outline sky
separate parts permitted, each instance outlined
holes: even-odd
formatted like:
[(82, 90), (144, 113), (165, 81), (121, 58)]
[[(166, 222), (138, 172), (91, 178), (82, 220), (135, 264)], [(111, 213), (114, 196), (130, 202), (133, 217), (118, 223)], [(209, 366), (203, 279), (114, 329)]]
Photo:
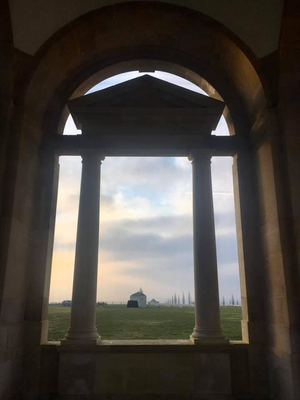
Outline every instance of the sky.
[[(118, 302), (127, 302), (131, 294), (142, 288), (149, 301), (154, 298), (162, 303), (175, 294), (187, 297), (189, 291), (194, 299), (193, 262), (191, 163), (187, 158), (139, 157), (106, 157), (101, 168), (100, 211), (100, 229), (97, 301)], [(60, 173), (50, 291), (50, 303), (71, 299), (73, 278), (81, 170), (81, 157), (60, 157)], [(232, 157), (213, 157), (212, 162), (212, 176), (220, 298), (224, 296), (227, 300), (233, 294), (236, 299), (240, 299), (240, 293), (232, 176)], [(148, 74), (206, 95), (201, 89), (185, 79), (163, 72)], [(138, 72), (129, 72), (112, 77), (96, 85), (89, 93), (141, 76)], [(71, 116), (67, 120), (64, 133), (68, 135), (81, 134), (76, 128)], [(222, 116), (214, 135), (229, 135), (226, 123)]]

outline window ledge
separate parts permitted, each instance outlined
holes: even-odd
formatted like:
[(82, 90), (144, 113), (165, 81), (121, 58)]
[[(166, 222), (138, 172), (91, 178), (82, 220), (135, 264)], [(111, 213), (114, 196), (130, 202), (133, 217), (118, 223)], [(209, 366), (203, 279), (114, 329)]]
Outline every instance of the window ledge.
[(49, 351), (53, 350), (61, 352), (98, 352), (121, 353), (135, 352), (139, 353), (158, 352), (220, 352), (220, 353), (238, 350), (247, 349), (249, 344), (242, 341), (229, 341), (229, 343), (223, 344), (218, 343), (214, 344), (199, 344), (195, 345), (189, 340), (103, 340), (98, 344), (93, 346), (89, 345), (75, 345), (61, 346), (60, 341), (50, 341), (41, 345), (44, 350)]

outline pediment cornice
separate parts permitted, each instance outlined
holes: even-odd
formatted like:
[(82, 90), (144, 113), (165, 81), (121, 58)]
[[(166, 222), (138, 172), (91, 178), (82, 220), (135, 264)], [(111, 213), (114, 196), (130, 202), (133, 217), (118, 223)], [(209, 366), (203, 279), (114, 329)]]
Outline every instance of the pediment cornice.
[(144, 76), (69, 101), (68, 105), (77, 128), (82, 129), (84, 135), (91, 135), (102, 136), (105, 146), (114, 146), (114, 143), (121, 142), (126, 146), (126, 141), (131, 144), (135, 141), (148, 140), (163, 141), (166, 148), (170, 140), (192, 144), (190, 137), (196, 139), (204, 135), (210, 135), (217, 125), (222, 114), (225, 104), (220, 101), (150, 76), (145, 74)]

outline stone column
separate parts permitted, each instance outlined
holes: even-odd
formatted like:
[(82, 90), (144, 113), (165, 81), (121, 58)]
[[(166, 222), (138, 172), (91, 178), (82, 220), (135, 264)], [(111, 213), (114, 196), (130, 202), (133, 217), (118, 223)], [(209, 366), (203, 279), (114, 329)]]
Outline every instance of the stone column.
[(214, 218), (211, 173), (211, 163), (212, 151), (208, 150), (197, 150), (191, 154), (189, 158), (192, 162), (193, 172), (193, 230), (194, 252), (194, 274), (195, 296), (195, 327), (191, 337), (192, 342), (196, 344), (201, 343), (224, 341), (224, 335), (221, 328), (218, 286), (218, 280)]
[(99, 231), (99, 215), (100, 193), (100, 177), (101, 155), (91, 151), (85, 151), (82, 155), (82, 171), (78, 220), (73, 288), (71, 316), (71, 324), (65, 339), (61, 344), (97, 344), (100, 339), (95, 323), (97, 279), (98, 253)]

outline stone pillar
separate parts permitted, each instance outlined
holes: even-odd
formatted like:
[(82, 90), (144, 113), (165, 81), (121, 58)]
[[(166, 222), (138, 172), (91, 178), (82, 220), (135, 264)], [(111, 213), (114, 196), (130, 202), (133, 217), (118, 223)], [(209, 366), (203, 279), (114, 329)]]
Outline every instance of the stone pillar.
[(191, 154), (189, 158), (192, 162), (193, 170), (193, 230), (194, 252), (194, 274), (195, 296), (195, 327), (191, 337), (192, 342), (196, 344), (201, 343), (225, 341), (220, 322), (220, 309), (219, 304), (218, 281), (215, 232), (212, 189), (211, 172), (211, 163), (212, 151), (208, 150), (197, 150)]
[[(243, 341), (249, 343), (248, 348), (248, 353), (250, 377), (250, 387), (251, 393), (267, 398), (269, 397), (269, 381), (267, 356), (264, 345), (266, 341), (265, 314), (265, 310), (263, 297), (265, 280), (264, 277), (262, 240), (259, 225), (261, 221), (256, 172), (257, 167), (255, 162), (254, 155), (250, 149), (240, 149), (237, 154), (233, 157), (233, 177), (235, 210), (238, 250), (240, 283), (241, 289), (242, 318), (241, 323)], [(271, 176), (266, 173), (268, 182), (271, 182)], [(263, 130), (264, 126), (260, 125), (259, 129)], [(262, 164), (264, 169), (266, 164)]]
[[(40, 390), (39, 389), (41, 375), (42, 351), (41, 344), (47, 343), (48, 333), (48, 310), (51, 272), (57, 199), (59, 175), (59, 157), (49, 148), (43, 148), (40, 152), (40, 157), (39, 161), (36, 165), (37, 172), (33, 198), (31, 226), (29, 247), (27, 263), (27, 288), (25, 314), (24, 318), (25, 322), (25, 337), (22, 366), (26, 373), (23, 377), (22, 394), (26, 399), (38, 399)], [(9, 315), (11, 315), (13, 307), (9, 306)], [(17, 337), (13, 330), (12, 332), (15, 341)], [(18, 324), (14, 323), (12, 327), (18, 327)], [(14, 280), (16, 275), (11, 275)], [(30, 154), (33, 159), (32, 152)], [(15, 299), (11, 299), (16, 303)]]
[(98, 254), (99, 230), (100, 179), (101, 155), (91, 151), (85, 151), (82, 155), (82, 171), (79, 208), (76, 247), (75, 263), (70, 327), (66, 336), (62, 344), (97, 344), (100, 339), (95, 323), (97, 280)]
[(31, 226), (30, 250), (28, 255), (27, 268), (28, 273), (27, 286), (27, 298), (25, 311), (26, 331), (26, 338), (27, 344), (34, 345), (39, 345), (47, 342), (48, 334), (48, 310), (51, 272), (53, 249), (56, 212), (58, 188), (59, 176), (59, 157), (51, 150), (44, 149), (41, 153), (39, 163), (37, 167), (38, 171), (34, 194), (34, 201), (33, 205), (34, 211)]

